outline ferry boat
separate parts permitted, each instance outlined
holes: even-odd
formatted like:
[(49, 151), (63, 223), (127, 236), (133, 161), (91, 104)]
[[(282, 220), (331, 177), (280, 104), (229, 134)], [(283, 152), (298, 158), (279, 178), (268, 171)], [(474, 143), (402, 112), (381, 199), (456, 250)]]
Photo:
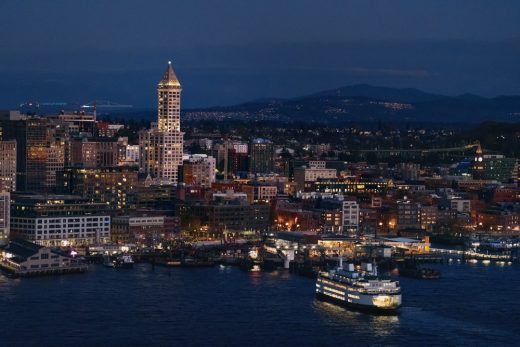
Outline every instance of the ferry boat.
[(362, 264), (362, 268), (359, 272), (355, 270), (354, 264), (348, 264), (348, 268), (344, 270), (342, 258), (340, 260), (339, 267), (333, 270), (326, 272), (319, 272), (316, 284), (316, 293), (319, 298), (324, 299), (352, 308), (371, 311), (393, 313), (400, 307), (402, 302), (401, 289), (398, 282), (390, 279), (384, 279), (377, 275), (377, 266), (374, 264)]
[(401, 276), (414, 278), (419, 279), (440, 279), (441, 275), (440, 271), (436, 269), (424, 267), (420, 267), (416, 264), (412, 263), (407, 263), (409, 264), (404, 264), (398, 268), (399, 274)]

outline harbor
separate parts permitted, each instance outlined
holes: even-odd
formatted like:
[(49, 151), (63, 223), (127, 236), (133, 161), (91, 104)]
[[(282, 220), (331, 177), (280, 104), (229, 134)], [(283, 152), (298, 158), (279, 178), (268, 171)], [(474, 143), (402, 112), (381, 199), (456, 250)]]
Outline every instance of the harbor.
[(363, 263), (373, 263), (385, 272), (425, 278), (441, 278), (440, 271), (432, 271), (426, 264), (461, 263), (475, 263), (509, 265), (518, 262), (518, 241), (514, 241), (506, 250), (496, 249), (492, 252), (482, 250), (479, 246), (462, 249), (447, 245), (437, 244), (433, 248), (428, 237), (418, 239), (399, 237), (352, 237), (337, 235), (318, 235), (314, 233), (290, 232), (268, 232), (260, 238), (240, 239), (233, 242), (212, 241), (186, 242), (177, 242), (167, 246), (167, 249), (144, 249), (129, 245), (103, 245), (84, 248), (56, 247), (52, 248), (44, 247), (22, 240), (13, 240), (9, 245), (2, 248), (0, 254), (0, 269), (13, 276), (23, 277), (45, 275), (57, 275), (88, 271), (89, 264), (102, 264), (107, 267), (132, 269), (135, 263), (148, 263), (152, 267), (183, 267), (187, 268), (208, 267), (218, 265), (237, 266), (246, 271), (268, 271), (283, 270), (308, 277), (315, 278), (320, 271), (327, 271), (337, 266), (341, 259), (359, 265)]
[[(315, 280), (281, 270), (266, 272), (245, 272), (234, 266), (217, 265), (212, 267), (182, 268), (151, 267), (149, 263), (136, 263), (132, 270), (114, 270), (98, 264), (91, 264), (87, 273), (81, 275), (24, 279), (11, 279), (0, 276), (0, 315), (8, 317), (0, 327), (3, 344), (16, 347), (19, 335), (28, 336), (23, 345), (50, 345), (58, 340), (65, 344), (84, 345), (147, 345), (152, 346), (177, 345), (260, 345), (270, 340), (272, 345), (337, 346), (338, 341), (354, 341), (359, 345), (396, 345), (400, 343), (438, 345), (511, 345), (520, 338), (516, 329), (520, 311), (517, 305), (511, 305), (511, 298), (520, 294), (520, 269), (518, 265), (503, 266), (493, 263), (486, 265), (479, 263), (460, 264), (456, 263), (431, 264), (443, 272), (443, 279), (434, 282), (402, 277), (399, 281), (403, 292), (403, 301), (398, 316), (386, 316), (349, 310), (340, 306), (319, 300), (315, 296)], [(34, 310), (48, 313), (47, 318), (34, 327), (23, 323), (31, 320)]]

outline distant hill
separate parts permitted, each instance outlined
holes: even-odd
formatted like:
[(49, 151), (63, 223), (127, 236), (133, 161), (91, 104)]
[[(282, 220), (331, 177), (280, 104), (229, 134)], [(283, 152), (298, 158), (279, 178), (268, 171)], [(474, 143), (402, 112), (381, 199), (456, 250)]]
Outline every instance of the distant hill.
[(396, 101), (412, 103), (429, 101), (447, 98), (446, 96), (428, 93), (414, 88), (396, 88), (373, 86), (365, 84), (356, 84), (358, 85), (347, 86), (335, 89), (319, 92), (305, 97), (303, 98), (314, 97), (350, 97), (354, 98), (358, 97), (375, 99), (383, 101)]
[(255, 121), (267, 120), (289, 122), (295, 121), (329, 123), (385, 121), (399, 122), (405, 121), (468, 123), (476, 123), (484, 121), (520, 122), (520, 96), (500, 96), (492, 98), (487, 98), (471, 94), (465, 94), (458, 96), (447, 96), (429, 93), (413, 88), (396, 88), (382, 87), (360, 84), (319, 92), (305, 96), (288, 99), (259, 99), (254, 101), (232, 106), (185, 110), (182, 117), (186, 120), (228, 120), (233, 119)]

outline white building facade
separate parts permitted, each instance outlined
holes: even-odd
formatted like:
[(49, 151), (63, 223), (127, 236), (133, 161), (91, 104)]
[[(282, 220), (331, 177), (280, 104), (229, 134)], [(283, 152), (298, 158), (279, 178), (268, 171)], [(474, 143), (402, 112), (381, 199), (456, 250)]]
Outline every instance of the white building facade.
[(69, 246), (99, 244), (105, 243), (110, 241), (110, 216), (102, 215), (90, 215), (86, 216), (76, 216), (30, 217), (11, 217), (11, 226), (13, 231), (17, 236), (46, 247)]

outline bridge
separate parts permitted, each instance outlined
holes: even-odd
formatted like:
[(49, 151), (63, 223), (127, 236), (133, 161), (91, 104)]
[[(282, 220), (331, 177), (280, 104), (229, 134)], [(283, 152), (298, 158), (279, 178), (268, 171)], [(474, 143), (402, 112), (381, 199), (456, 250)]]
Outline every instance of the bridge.
[(444, 155), (450, 153), (457, 153), (463, 155), (470, 150), (476, 149), (477, 153), (480, 149), (480, 143), (478, 142), (468, 144), (456, 147), (436, 148), (408, 148), (398, 149), (400, 148), (392, 149), (370, 149), (350, 150), (349, 152), (353, 153), (358, 154), (363, 157), (369, 154), (374, 154), (378, 157), (384, 157), (401, 156), (406, 157), (417, 156), (425, 156), (429, 154), (440, 154)]

